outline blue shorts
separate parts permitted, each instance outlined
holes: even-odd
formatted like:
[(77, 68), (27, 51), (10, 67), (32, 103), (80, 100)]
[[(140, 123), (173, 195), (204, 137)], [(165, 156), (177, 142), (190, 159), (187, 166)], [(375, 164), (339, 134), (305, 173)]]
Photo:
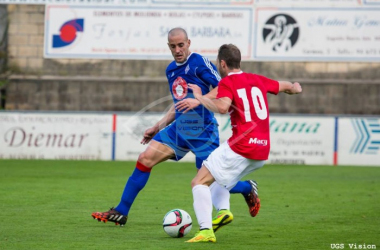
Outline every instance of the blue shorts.
[(196, 166), (198, 169), (202, 166), (202, 162), (219, 146), (219, 138), (218, 125), (215, 121), (207, 124), (198, 126), (197, 124), (182, 124), (181, 125), (179, 121), (175, 121), (163, 129), (153, 137), (153, 139), (172, 148), (176, 156), (171, 159), (178, 161), (181, 159), (190, 151), (194, 153), (196, 157)]

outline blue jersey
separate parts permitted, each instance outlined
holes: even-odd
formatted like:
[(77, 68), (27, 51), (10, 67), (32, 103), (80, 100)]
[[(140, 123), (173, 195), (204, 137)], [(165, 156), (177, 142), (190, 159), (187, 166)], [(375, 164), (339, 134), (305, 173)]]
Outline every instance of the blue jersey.
[[(206, 94), (210, 91), (210, 87), (216, 88), (221, 79), (218, 73), (215, 65), (210, 62), (207, 58), (195, 53), (191, 53), (186, 62), (179, 64), (174, 61), (167, 66), (166, 74), (169, 84), (170, 91), (175, 105), (179, 101), (188, 98), (194, 98), (192, 91), (188, 87), (188, 83), (196, 84), (202, 89), (202, 93)], [(178, 122), (180, 119), (184, 123), (191, 123), (197, 119), (202, 119), (206, 125), (207, 124), (215, 121), (213, 113), (206, 109), (203, 105), (199, 105), (198, 107), (186, 113), (185, 114), (176, 110), (176, 114), (175, 118)]]
[[(218, 125), (213, 113), (200, 104), (198, 107), (185, 113), (176, 110), (175, 121), (156, 134), (153, 139), (164, 144), (173, 149), (175, 155), (172, 159), (179, 161), (190, 151), (194, 153), (196, 157), (196, 165), (198, 169), (202, 166), (202, 162), (207, 158), (209, 154), (219, 146), (219, 140)], [(195, 98), (192, 92), (188, 87), (188, 83), (196, 84), (202, 89), (202, 93), (205, 94), (209, 92), (211, 87), (216, 88), (220, 80), (220, 76), (217, 72), (216, 67), (206, 58), (196, 53), (192, 53), (188, 58), (186, 62), (179, 64), (174, 61), (167, 67), (166, 72), (172, 97), (175, 104), (180, 101), (187, 98)]]

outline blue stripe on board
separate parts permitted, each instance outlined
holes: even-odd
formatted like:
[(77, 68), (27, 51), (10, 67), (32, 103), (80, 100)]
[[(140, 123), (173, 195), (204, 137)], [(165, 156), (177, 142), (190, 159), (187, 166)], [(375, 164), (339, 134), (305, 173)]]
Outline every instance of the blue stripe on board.
[(367, 144), (370, 138), (369, 132), (368, 131), (366, 127), (366, 125), (364, 121), (365, 120), (362, 120), (362, 124), (365, 132), (367, 136), (365, 140), (365, 142), (360, 152), (363, 152), (365, 148), (365, 147)]
[(378, 147), (368, 147), (368, 150), (378, 150), (380, 148)]

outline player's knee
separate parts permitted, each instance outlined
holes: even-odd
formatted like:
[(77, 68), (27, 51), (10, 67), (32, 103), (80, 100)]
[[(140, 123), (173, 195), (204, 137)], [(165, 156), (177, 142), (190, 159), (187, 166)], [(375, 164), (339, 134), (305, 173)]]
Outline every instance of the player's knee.
[(195, 179), (194, 178), (191, 182), (191, 188), (195, 188), (193, 187), (197, 185), (197, 183)]
[(195, 177), (191, 182), (191, 186), (192, 188), (196, 186), (197, 185), (204, 185), (204, 183), (203, 183), (199, 180), (200, 179)]
[(140, 153), (139, 157), (138, 158), (138, 162), (139, 162), (145, 166), (149, 168), (152, 168), (155, 164), (150, 155), (144, 151), (145, 152)]

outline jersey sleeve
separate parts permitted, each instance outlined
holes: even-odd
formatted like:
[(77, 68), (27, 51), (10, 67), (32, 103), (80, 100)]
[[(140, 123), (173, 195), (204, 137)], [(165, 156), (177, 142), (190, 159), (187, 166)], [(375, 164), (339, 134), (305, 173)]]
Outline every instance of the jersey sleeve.
[(210, 84), (213, 88), (217, 87), (219, 82), (221, 79), (220, 75), (218, 74), (216, 66), (210, 62), (208, 58), (204, 57), (200, 57), (201, 62), (200, 60), (199, 64), (200, 64), (198, 76), (201, 80), (208, 84)]
[(165, 74), (168, 81), (170, 81), (169, 71), (170, 71), (172, 63), (170, 63), (167, 67), (165, 71)]
[(223, 78), (219, 83), (217, 97), (215, 98), (219, 99), (217, 98), (227, 97), (233, 100), (233, 92), (229, 85), (228, 84), (227, 78)]
[(275, 80), (273, 80), (264, 76), (262, 76), (258, 75), (258, 76), (264, 84), (264, 85), (269, 93), (277, 95), (279, 92), (279, 82)]

